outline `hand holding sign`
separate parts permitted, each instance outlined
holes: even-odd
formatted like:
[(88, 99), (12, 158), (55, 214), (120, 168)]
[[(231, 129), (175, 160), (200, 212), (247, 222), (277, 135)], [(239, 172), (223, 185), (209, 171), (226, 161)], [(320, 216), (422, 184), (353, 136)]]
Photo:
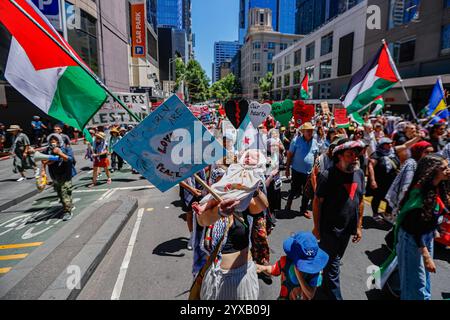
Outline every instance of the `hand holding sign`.
[(271, 105), (267, 103), (261, 104), (255, 101), (254, 101), (250, 103), (249, 108), (249, 117), (251, 122), (254, 127), (254, 128), (258, 128), (259, 125), (263, 123), (263, 122), (270, 114), (272, 109)]
[(228, 118), (235, 128), (238, 129), (248, 112), (249, 107), (249, 103), (247, 100), (243, 99), (239, 101), (235, 100), (230, 100), (226, 102), (225, 107), (225, 112)]
[(294, 104), (292, 100), (286, 99), (283, 103), (277, 102), (273, 104), (272, 105), (272, 115), (273, 113), (275, 119), (281, 123), (281, 125), (286, 127), (289, 125), (289, 121), (292, 119), (293, 113)]

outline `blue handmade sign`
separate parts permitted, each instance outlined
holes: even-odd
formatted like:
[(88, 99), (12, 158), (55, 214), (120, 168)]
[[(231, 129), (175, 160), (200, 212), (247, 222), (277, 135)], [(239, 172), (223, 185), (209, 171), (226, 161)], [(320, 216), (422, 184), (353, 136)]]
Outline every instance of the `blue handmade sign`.
[(123, 137), (118, 143), (113, 146), (114, 151), (162, 192), (166, 191), (180, 182), (209, 165), (224, 157), (226, 152), (222, 146), (191, 112), (177, 96), (173, 95), (161, 105), (132, 130)]

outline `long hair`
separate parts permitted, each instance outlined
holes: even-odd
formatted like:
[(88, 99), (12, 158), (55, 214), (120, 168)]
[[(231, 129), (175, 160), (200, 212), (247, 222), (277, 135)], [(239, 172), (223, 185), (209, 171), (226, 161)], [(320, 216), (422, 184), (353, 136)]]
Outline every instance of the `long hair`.
[(445, 158), (436, 153), (431, 155), (426, 156), (419, 161), (411, 184), (405, 196), (401, 202), (400, 207), (404, 205), (409, 197), (410, 192), (415, 188), (420, 188), (420, 191), (424, 199), (423, 208), (421, 216), (424, 221), (430, 221), (432, 218), (437, 194), (436, 190), (439, 190), (439, 194), (446, 207), (449, 203), (447, 195), (447, 182), (444, 181), (439, 184), (437, 189), (433, 184), (433, 181)]

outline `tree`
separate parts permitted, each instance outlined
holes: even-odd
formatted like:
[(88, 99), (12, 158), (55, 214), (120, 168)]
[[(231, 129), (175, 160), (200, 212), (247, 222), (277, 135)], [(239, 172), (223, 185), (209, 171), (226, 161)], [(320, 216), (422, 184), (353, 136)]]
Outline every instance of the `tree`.
[(179, 86), (184, 79), (185, 81), (186, 73), (186, 66), (183, 61), (182, 58), (178, 57), (175, 61), (175, 89), (178, 89)]
[(184, 78), (189, 94), (190, 100), (195, 103), (204, 101), (209, 99), (209, 80), (201, 66), (196, 60), (189, 60), (186, 68)]
[(211, 97), (218, 100), (222, 101), (230, 99), (235, 95), (239, 94), (240, 87), (239, 83), (234, 75), (230, 73), (225, 77), (214, 83), (212, 85), (210, 89)]
[(273, 88), (273, 74), (272, 72), (268, 72), (264, 77), (259, 80), (259, 89), (262, 95), (262, 99), (265, 100), (270, 99), (271, 95), (271, 92)]

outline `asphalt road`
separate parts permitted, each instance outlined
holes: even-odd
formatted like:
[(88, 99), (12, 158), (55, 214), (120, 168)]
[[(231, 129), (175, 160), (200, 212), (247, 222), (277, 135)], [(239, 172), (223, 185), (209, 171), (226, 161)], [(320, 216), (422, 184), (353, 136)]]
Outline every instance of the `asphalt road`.
[[(150, 299), (165, 300), (176, 299), (185, 300), (188, 296), (188, 291), (193, 280), (191, 274), (192, 252), (186, 249), (189, 235), (179, 199), (177, 186), (163, 194), (156, 189), (146, 190), (133, 190), (132, 194), (139, 198), (139, 209), (129, 221), (78, 297), (78, 299)], [(379, 290), (368, 290), (367, 281), (369, 276), (368, 267), (374, 264), (379, 265), (389, 253), (384, 246), (384, 238), (387, 232), (372, 222), (370, 208), (366, 205), (363, 239), (359, 244), (350, 244), (342, 261), (341, 272), (341, 282), (343, 297), (350, 300), (389, 299), (390, 297)], [(279, 213), (277, 225), (269, 238), (271, 253), (271, 261), (274, 262), (283, 254), (282, 241), (293, 232), (312, 229), (312, 221), (299, 216), (295, 211), (290, 214)], [(435, 258), (437, 273), (432, 275), (432, 289), (433, 299), (450, 298), (450, 276), (449, 251), (437, 245), (435, 252)], [(274, 300), (279, 296), (279, 278), (274, 278), (272, 285), (267, 285), (260, 279), (260, 300)], [(294, 210), (299, 208), (301, 202), (297, 198), (292, 206)], [(287, 190), (289, 185), (285, 184), (282, 190)], [(284, 208), (285, 201), (281, 203)]]

